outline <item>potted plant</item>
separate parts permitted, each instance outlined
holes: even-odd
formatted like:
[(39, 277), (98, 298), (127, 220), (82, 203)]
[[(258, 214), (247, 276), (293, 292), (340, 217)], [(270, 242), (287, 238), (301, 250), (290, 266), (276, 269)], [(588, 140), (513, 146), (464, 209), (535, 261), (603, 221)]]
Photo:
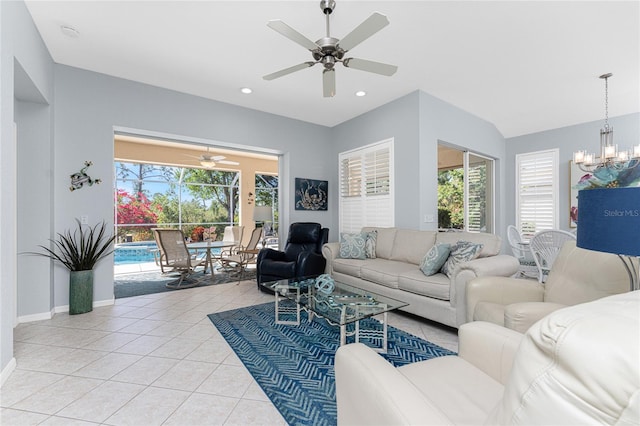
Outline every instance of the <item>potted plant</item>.
[(112, 245), (116, 236), (107, 236), (106, 231), (106, 223), (97, 224), (92, 227), (83, 225), (77, 218), (78, 227), (75, 231), (68, 230), (63, 233), (58, 233), (57, 239), (49, 241), (54, 245), (53, 249), (40, 245), (44, 252), (37, 252), (31, 253), (49, 258), (61, 264), (70, 271), (69, 308), (69, 315), (85, 313), (91, 311), (93, 307), (93, 269), (96, 263), (113, 252)]

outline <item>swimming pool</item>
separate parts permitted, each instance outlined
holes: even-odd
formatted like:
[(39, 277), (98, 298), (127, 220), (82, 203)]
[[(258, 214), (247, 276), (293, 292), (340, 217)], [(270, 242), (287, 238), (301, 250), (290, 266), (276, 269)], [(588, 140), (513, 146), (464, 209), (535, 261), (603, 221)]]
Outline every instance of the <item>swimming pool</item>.
[[(114, 265), (134, 264), (148, 262), (154, 262), (154, 251), (157, 250), (157, 245), (155, 241), (143, 241), (139, 242), (121, 243), (116, 245), (114, 252)], [(211, 249), (212, 254), (220, 254), (220, 249), (218, 248)], [(204, 250), (200, 250), (200, 252), (204, 252)]]
[(154, 260), (153, 250), (157, 250), (157, 244), (153, 241), (142, 241), (140, 242), (134, 242), (117, 244), (114, 253), (114, 264), (118, 265), (123, 264), (130, 264), (148, 262), (153, 262)]

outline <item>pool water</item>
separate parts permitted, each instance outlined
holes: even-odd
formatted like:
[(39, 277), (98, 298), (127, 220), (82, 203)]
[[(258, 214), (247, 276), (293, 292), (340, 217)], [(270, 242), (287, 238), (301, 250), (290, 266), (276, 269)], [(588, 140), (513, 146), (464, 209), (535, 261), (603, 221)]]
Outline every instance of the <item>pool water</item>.
[(153, 250), (157, 250), (157, 244), (153, 241), (140, 242), (124, 243), (116, 245), (114, 252), (114, 264), (118, 265), (125, 264), (131, 264), (147, 262), (153, 262), (154, 260)]
[[(114, 265), (134, 264), (148, 262), (154, 262), (154, 251), (157, 250), (157, 245), (155, 241), (144, 241), (140, 242), (134, 242), (117, 244), (114, 253)], [(212, 254), (219, 254), (220, 250), (221, 249), (215, 248), (211, 250)], [(201, 252), (205, 252), (203, 249)]]

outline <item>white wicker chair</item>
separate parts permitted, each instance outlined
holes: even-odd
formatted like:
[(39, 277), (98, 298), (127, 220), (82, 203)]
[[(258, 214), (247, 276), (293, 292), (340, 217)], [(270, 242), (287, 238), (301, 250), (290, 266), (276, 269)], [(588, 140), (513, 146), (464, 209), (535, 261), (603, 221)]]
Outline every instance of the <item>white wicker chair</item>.
[(566, 241), (572, 240), (576, 241), (576, 235), (562, 230), (545, 230), (535, 234), (530, 241), (530, 248), (539, 271), (538, 281), (542, 283), (546, 278), (553, 265), (558, 253)]
[(539, 271), (530, 249), (529, 244), (523, 243), (521, 234), (515, 226), (509, 225), (507, 229), (507, 237), (513, 253), (518, 260), (520, 264), (518, 272), (519, 277), (539, 279)]

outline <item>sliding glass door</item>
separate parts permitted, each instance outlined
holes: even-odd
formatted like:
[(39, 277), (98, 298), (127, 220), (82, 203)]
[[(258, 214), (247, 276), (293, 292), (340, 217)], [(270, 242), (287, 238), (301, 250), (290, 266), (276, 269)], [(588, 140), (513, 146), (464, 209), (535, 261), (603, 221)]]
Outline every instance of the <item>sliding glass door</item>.
[(479, 154), (439, 144), (438, 151), (438, 226), (440, 230), (464, 230), (474, 232), (481, 232), (494, 233), (494, 222), (494, 160)]

